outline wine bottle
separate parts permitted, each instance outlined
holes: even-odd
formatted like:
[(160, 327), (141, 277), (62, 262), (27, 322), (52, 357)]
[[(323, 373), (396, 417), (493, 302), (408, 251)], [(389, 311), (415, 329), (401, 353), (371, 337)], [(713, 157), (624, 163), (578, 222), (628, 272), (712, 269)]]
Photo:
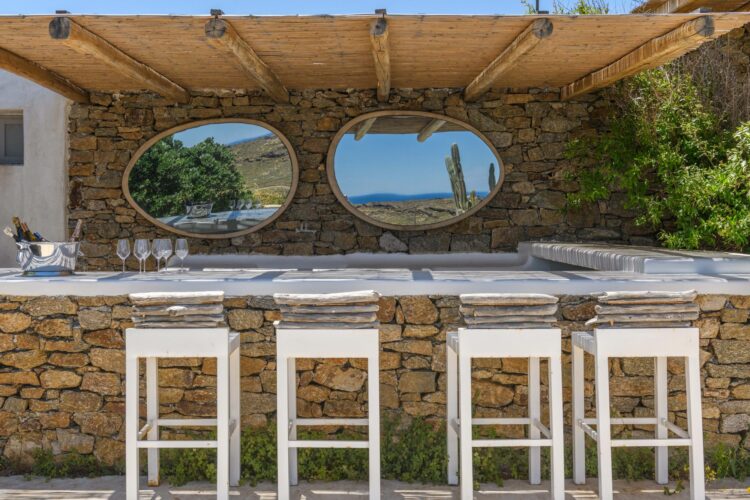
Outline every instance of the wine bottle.
[(24, 241), (25, 239), (24, 233), (23, 230), (20, 219), (17, 215), (12, 218), (12, 222), (14, 226), (16, 233), (17, 237), (17, 241)]
[(35, 238), (33, 234), (26, 223), (22, 221), (21, 225), (24, 235), (25, 240), (29, 242), (31, 242), (35, 241)]
[(82, 229), (83, 220), (79, 219), (76, 224), (75, 228), (70, 239), (70, 242), (75, 242), (80, 238)]

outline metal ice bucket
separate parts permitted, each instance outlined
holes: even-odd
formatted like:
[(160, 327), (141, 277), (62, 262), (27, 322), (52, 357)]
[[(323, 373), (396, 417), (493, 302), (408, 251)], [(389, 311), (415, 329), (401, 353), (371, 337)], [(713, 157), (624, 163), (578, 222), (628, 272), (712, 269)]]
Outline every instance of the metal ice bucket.
[(23, 271), (23, 276), (62, 276), (74, 274), (80, 246), (80, 242), (17, 242), (18, 250), (17, 261)]

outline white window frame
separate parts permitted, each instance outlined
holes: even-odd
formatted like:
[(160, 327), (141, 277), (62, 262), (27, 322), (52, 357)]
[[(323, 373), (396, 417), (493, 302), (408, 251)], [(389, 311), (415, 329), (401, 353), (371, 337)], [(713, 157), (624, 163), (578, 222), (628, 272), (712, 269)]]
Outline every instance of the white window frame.
[[(0, 111), (0, 165), (11, 165), (16, 166), (23, 165), (25, 160), (25, 141), (23, 113), (16, 111)], [(22, 131), (22, 155), (19, 157), (13, 157), (5, 156), (5, 126), (11, 124), (21, 125)]]

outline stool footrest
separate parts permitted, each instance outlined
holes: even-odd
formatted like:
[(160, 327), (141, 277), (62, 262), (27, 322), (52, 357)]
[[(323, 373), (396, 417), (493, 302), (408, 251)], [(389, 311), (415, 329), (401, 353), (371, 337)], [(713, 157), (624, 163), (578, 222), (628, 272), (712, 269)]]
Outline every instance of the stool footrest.
[(158, 426), (169, 427), (192, 426), (217, 426), (217, 419), (213, 418), (201, 419), (165, 419), (159, 418), (156, 422)]
[(664, 439), (615, 439), (611, 440), (611, 447), (653, 447), (676, 446), (691, 446), (692, 440), (688, 438), (668, 438)]
[(366, 418), (299, 418), (297, 419), (290, 419), (290, 428), (294, 426), (325, 426), (329, 425), (348, 426), (365, 426), (369, 425), (369, 420)]
[(140, 440), (136, 442), (137, 448), (217, 448), (217, 440)]
[[(611, 425), (655, 425), (658, 423), (658, 419), (655, 417), (628, 417), (624, 418), (610, 418), (609, 421)], [(581, 422), (591, 425), (592, 424), (597, 424), (597, 418), (586, 418), (579, 420), (579, 426)]]
[(369, 448), (369, 441), (356, 441), (334, 440), (290, 440), (288, 444), (289, 448)]
[[(526, 417), (515, 417), (511, 418), (472, 418), (472, 425), (532, 425), (538, 429), (546, 438), (551, 439), (551, 432), (548, 427), (543, 424), (540, 420)], [(458, 419), (454, 419), (449, 423), (456, 432), (456, 433), (460, 433), (460, 418)]]
[(474, 439), (470, 442), (472, 447), (547, 447), (552, 446), (552, 439)]

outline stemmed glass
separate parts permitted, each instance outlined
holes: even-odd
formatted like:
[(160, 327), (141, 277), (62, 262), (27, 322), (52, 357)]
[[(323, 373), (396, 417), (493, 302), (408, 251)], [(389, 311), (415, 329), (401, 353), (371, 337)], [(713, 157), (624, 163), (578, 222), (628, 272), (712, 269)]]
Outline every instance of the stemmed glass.
[(128, 239), (119, 239), (117, 245), (117, 256), (121, 259), (122, 263), (122, 272), (125, 273), (125, 263), (126, 259), (130, 256), (131, 251)]
[(136, 239), (134, 249), (134, 256), (138, 259), (139, 263), (139, 272), (145, 272), (145, 262), (148, 258), (151, 253), (148, 239)]
[(184, 259), (187, 257), (189, 252), (188, 247), (188, 243), (186, 239), (177, 239), (175, 243), (175, 254), (180, 260), (180, 272), (185, 272), (184, 265)]
[(155, 271), (159, 272), (160, 268), (160, 261), (159, 250), (162, 244), (163, 239), (155, 239), (152, 241), (151, 248), (151, 253), (155, 258), (157, 262), (157, 270)]
[(169, 258), (172, 254), (172, 243), (171, 239), (161, 239), (157, 248), (157, 259), (164, 259), (164, 270), (166, 270)]

